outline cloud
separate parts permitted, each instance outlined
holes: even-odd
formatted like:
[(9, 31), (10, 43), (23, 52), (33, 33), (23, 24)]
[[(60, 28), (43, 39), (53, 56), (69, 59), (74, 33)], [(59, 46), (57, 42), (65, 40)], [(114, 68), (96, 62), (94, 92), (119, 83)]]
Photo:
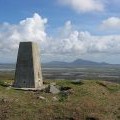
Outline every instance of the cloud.
[(103, 0), (58, 0), (60, 4), (61, 3), (63, 5), (69, 6), (77, 12), (79, 13), (82, 12), (87, 12), (100, 11), (104, 11), (105, 7), (105, 4)]
[[(46, 32), (46, 28), (47, 20), (46, 18), (42, 18), (39, 14), (35, 13), (32, 18), (26, 18), (26, 19), (19, 22), (19, 24), (13, 24), (5, 23), (0, 25), (0, 57), (3, 56), (10, 56), (15, 57), (17, 52), (19, 43), (21, 41), (31, 41), (38, 42), (39, 45), (40, 43), (41, 48), (41, 52), (42, 54), (47, 56), (48, 55), (55, 56), (57, 55), (68, 56), (70, 55), (75, 56), (73, 55), (78, 56), (88, 54), (90, 55), (95, 54), (120, 54), (120, 35), (114, 35), (98, 36), (92, 35), (90, 32), (86, 31), (81, 31), (74, 29), (74, 25), (70, 22), (72, 21), (67, 21), (58, 31), (58, 35), (56, 36), (48, 36), (48, 34)], [(15, 56), (12, 56), (12, 54), (15, 55)]]
[(105, 53), (106, 54), (120, 54), (120, 35), (114, 35), (98, 36), (92, 35), (90, 32), (86, 31), (82, 31), (74, 30), (70, 21), (69, 21), (65, 23), (65, 24), (61, 30), (60, 34), (56, 37), (57, 38), (51, 37), (48, 41), (48, 45), (46, 49), (49, 48), (49, 50), (48, 52), (52, 54), (70, 55), (79, 55), (77, 56), (84, 54), (92, 54), (96, 53), (101, 54)]
[(45, 24), (47, 23), (47, 19), (46, 18), (42, 18), (41, 16), (36, 13), (35, 13), (32, 18), (26, 18), (26, 19), (19, 22), (19, 24), (14, 25), (13, 23), (13, 25), (8, 23), (4, 23), (0, 25), (0, 52), (2, 53), (6, 52), (5, 53), (9, 52), (7, 53), (17, 50), (20, 41), (35, 41), (39, 43), (42, 41), (45, 41), (46, 39)]
[(118, 17), (111, 17), (107, 19), (102, 22), (101, 28), (106, 30), (106, 29), (110, 30), (108, 29), (120, 29), (120, 18)]

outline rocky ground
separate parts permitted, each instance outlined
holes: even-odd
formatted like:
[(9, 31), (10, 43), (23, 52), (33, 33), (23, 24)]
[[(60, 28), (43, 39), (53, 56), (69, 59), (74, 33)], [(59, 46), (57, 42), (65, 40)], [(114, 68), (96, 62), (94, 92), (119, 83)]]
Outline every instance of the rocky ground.
[[(10, 80), (0, 80), (0, 120), (120, 120), (120, 86), (119, 84), (101, 81), (90, 80), (80, 81), (62, 81), (64, 80), (58, 81), (44, 81), (45, 84), (48, 85), (51, 83), (58, 89), (61, 91), (59, 92), (52, 93), (48, 90), (36, 91), (30, 91), (16, 90), (10, 87), (10, 84), (13, 82)], [(57, 89), (52, 89), (55, 90)]]

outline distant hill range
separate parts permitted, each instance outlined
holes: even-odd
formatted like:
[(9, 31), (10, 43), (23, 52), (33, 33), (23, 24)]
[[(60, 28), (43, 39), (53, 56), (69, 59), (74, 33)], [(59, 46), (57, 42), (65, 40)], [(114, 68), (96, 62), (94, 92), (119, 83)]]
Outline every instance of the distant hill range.
[(79, 59), (78, 59), (72, 62), (66, 62), (58, 61), (54, 61), (46, 63), (43, 63), (43, 65), (50, 66), (62, 66), (60, 67), (65, 66), (99, 66), (110, 65), (112, 65), (105, 62), (95, 62), (87, 60)]
[[(70, 62), (56, 61), (54, 61), (46, 63), (42, 63), (42, 66), (45, 67), (73, 67), (88, 66), (104, 66), (102, 67), (107, 66), (113, 66), (120, 67), (120, 64), (111, 64), (104, 62), (96, 62), (87, 60), (79, 59), (74, 60), (76, 61)], [(0, 65), (0, 69), (5, 69), (3, 68), (8, 69), (11, 68), (9, 69), (14, 69), (15, 68), (15, 64), (5, 64), (1, 63)]]

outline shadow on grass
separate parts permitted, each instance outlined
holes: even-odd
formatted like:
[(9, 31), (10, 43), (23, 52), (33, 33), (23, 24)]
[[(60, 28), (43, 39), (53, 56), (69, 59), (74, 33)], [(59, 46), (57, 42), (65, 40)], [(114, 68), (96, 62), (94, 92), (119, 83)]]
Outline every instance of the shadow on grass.
[(113, 85), (108, 85), (104, 83), (97, 81), (96, 83), (101, 86), (105, 88), (109, 91), (112, 92), (116, 92), (120, 90), (120, 85), (115, 84), (117, 85), (111, 84)]
[(97, 118), (91, 117), (87, 117), (86, 120), (100, 120)]
[(107, 85), (101, 82), (95, 82), (101, 86), (105, 87), (106, 89), (107, 87)]
[(76, 85), (83, 85), (84, 83), (80, 81), (72, 81), (71, 84)]
[(66, 117), (64, 118), (60, 117), (56, 117), (55, 120), (76, 120), (74, 118), (70, 117)]
[(65, 102), (67, 100), (68, 96), (69, 95), (63, 92), (62, 92), (60, 93), (59, 94), (59, 102)]
[(72, 88), (70, 87), (65, 87), (61, 86), (60, 89), (62, 91), (70, 90)]

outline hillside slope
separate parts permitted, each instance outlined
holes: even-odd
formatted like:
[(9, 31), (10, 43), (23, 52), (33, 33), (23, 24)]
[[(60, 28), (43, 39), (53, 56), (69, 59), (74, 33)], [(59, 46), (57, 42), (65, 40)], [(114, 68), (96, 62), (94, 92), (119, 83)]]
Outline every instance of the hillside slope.
[(54, 94), (37, 91), (27, 91), (15, 90), (9, 87), (8, 86), (11, 81), (7, 80), (5, 82), (1, 81), (0, 82), (0, 120), (119, 120), (120, 118), (120, 85), (118, 84), (108, 82), (100, 81), (89, 81), (89, 80), (79, 82), (67, 81), (45, 81), (46, 85), (47, 84), (51, 82), (56, 82), (57, 85), (62, 86), (62, 88), (71, 88), (67, 91), (67, 95), (66, 93), (61, 93), (57, 95), (54, 95)]

